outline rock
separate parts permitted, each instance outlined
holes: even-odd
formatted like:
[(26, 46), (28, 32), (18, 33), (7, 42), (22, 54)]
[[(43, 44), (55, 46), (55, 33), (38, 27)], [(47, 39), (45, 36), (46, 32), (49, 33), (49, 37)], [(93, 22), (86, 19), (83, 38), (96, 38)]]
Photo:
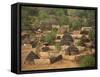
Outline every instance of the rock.
[(55, 46), (51, 45), (49, 46), (48, 46), (51, 50), (55, 50), (56, 49)]
[(70, 46), (64, 45), (60, 47), (63, 49), (61, 50), (65, 51), (65, 49), (66, 49)]
[(68, 60), (75, 61), (75, 56), (73, 55), (68, 56), (70, 55), (62, 55), (63, 59)]
[(47, 52), (39, 52), (39, 55), (41, 59), (44, 59), (49, 58), (49, 53)]
[(44, 43), (45, 47), (46, 46), (50, 45), (48, 43)]
[(46, 64), (50, 64), (50, 59), (34, 59), (34, 63), (40, 65), (41, 65), (44, 64), (42, 65)]
[(60, 33), (56, 34), (56, 38), (59, 36), (61, 39), (63, 36), (63, 34), (58, 34)]
[(53, 28), (59, 29), (60, 27), (60, 25), (52, 25), (52, 29)]
[(55, 40), (56, 43), (60, 43), (61, 40)]
[(79, 39), (83, 36), (80, 34), (72, 34), (72, 37), (75, 39)]
[(86, 36), (89, 32), (90, 30), (91, 32), (92, 27), (82, 27), (80, 33), (81, 34), (85, 34)]
[(85, 42), (85, 46), (89, 48), (92, 48), (92, 43), (90, 42), (86, 43)]
[(81, 33), (79, 34), (83, 34), (87, 35), (89, 32), (90, 31), (83, 30), (79, 32)]
[(85, 50), (85, 47), (81, 46), (77, 46), (77, 48), (78, 48), (80, 52)]
[(49, 53), (49, 57), (58, 57), (56, 56), (60, 55), (60, 53), (56, 51), (50, 51)]

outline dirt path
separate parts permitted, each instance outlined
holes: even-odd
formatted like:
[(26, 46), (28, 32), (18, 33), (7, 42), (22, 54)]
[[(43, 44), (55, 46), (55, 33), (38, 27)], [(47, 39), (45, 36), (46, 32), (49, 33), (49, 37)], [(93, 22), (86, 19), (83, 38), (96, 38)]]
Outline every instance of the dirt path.
[(76, 62), (72, 61), (64, 60), (60, 60), (62, 61), (59, 61), (53, 64), (43, 65), (39, 64), (41, 65), (34, 65), (36, 64), (29, 65), (27, 64), (23, 65), (22, 69), (23, 71), (28, 70), (37, 70), (50, 69), (57, 69), (61, 68), (59, 69), (64, 68), (68, 68), (79, 67), (79, 66)]

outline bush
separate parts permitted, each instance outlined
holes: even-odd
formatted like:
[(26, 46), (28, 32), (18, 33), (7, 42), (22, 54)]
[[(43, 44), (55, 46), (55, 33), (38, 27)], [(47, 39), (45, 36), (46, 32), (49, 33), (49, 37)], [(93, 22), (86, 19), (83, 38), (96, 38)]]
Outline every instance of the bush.
[(77, 20), (70, 21), (70, 27), (71, 31), (75, 30), (79, 30), (81, 27), (81, 23), (82, 25), (81, 21), (77, 19)]
[(61, 50), (61, 46), (58, 42), (57, 44), (55, 44), (56, 49), (59, 51)]
[(95, 36), (95, 31), (93, 30), (92, 29), (89, 33), (89, 37), (91, 41), (93, 41)]
[(81, 41), (78, 41), (77, 44), (77, 46), (81, 46)]
[(84, 56), (80, 58), (80, 66), (85, 67), (91, 67), (95, 66), (95, 58), (92, 56)]
[(44, 42), (48, 43), (49, 44), (53, 43), (54, 39), (55, 41), (56, 36), (56, 32), (52, 31), (51, 33), (47, 34), (44, 38)]
[(57, 32), (59, 30), (57, 28), (53, 28), (52, 31)]

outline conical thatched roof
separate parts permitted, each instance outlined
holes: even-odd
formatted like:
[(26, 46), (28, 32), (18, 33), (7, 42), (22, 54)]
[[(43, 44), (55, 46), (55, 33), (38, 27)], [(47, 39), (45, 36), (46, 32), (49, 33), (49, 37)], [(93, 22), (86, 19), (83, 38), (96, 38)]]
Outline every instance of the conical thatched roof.
[(56, 57), (51, 57), (50, 60), (51, 63), (54, 63), (59, 61), (62, 60), (62, 55), (60, 55)]
[(89, 32), (85, 30), (83, 30), (79, 32), (81, 33), (79, 34), (83, 34), (87, 35)]
[(89, 38), (86, 37), (86, 35), (82, 35), (81, 39), (80, 37), (81, 42), (90, 42)]
[(37, 55), (33, 52), (32, 51), (27, 55), (26, 60), (26, 61), (30, 62), (34, 62), (34, 59), (39, 59), (38, 55)]
[(74, 40), (73, 39), (71, 35), (67, 32), (66, 34), (65, 32), (61, 40), (61, 44), (64, 45), (71, 45), (69, 44), (73, 43)]
[(61, 39), (61, 37), (59, 36), (57, 36), (57, 39)]
[(44, 52), (46, 52), (51, 49), (47, 46), (43, 47), (42, 50)]
[(81, 46), (85, 46), (86, 48), (86, 43), (89, 42), (90, 42), (90, 41), (86, 35), (85, 34), (81, 36), (80, 40), (80, 44)]
[(65, 50), (65, 54), (68, 53), (70, 54), (68, 55), (77, 54), (79, 53), (79, 50), (76, 46), (72, 45), (70, 46), (66, 49)]

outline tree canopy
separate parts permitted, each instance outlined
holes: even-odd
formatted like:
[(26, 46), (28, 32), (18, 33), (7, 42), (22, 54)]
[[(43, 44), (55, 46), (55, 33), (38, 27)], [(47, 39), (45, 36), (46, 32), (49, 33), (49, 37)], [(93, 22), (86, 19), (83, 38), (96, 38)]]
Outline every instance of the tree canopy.
[(54, 24), (62, 26), (63, 25), (69, 25), (71, 30), (76, 30), (81, 28), (81, 26), (88, 26), (88, 27), (90, 26), (94, 28), (95, 26), (95, 10), (87, 10), (75, 9), (59, 8), (51, 8), (47, 7), (49, 8), (43, 7), (30, 7), (22, 6), (21, 12), (21, 16), (22, 20), (21, 19), (22, 23), (21, 21), (22, 27), (22, 29), (30, 29), (34, 28), (39, 27), (43, 24), (50, 25)]

